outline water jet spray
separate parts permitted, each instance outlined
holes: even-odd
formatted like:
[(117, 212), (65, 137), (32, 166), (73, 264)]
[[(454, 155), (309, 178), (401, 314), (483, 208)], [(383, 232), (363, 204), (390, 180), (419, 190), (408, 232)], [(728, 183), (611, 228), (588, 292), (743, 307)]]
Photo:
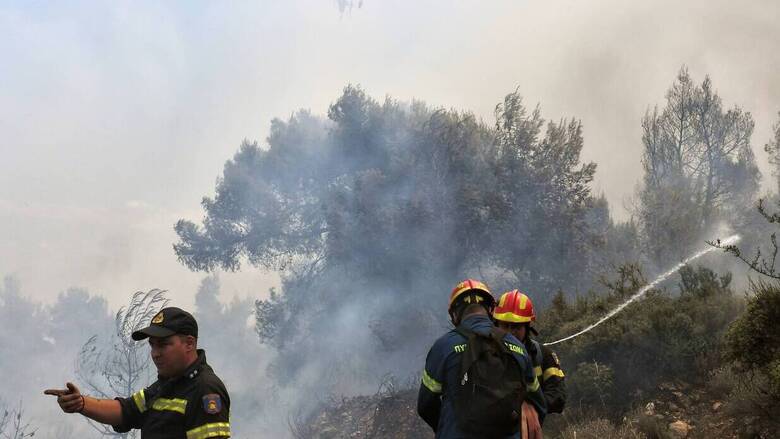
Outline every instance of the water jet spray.
[[(640, 298), (650, 290), (671, 276), (684, 266), (710, 252), (719, 249), (716, 247), (710, 247), (696, 253), (684, 260), (668, 271), (660, 275), (650, 283), (641, 288), (627, 300), (618, 306), (596, 322), (576, 333), (556, 341), (543, 344), (546, 346), (554, 345), (574, 338), (588, 332), (617, 314), (630, 304)], [(719, 242), (723, 246), (732, 245), (737, 243), (742, 238), (738, 235), (733, 235)]]

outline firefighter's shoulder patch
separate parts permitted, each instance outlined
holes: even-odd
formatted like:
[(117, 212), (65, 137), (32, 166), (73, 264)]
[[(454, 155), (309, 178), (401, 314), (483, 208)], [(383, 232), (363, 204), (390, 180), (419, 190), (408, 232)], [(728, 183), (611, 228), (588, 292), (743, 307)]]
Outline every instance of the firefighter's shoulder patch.
[(204, 411), (209, 414), (217, 414), (221, 412), (222, 406), (221, 397), (217, 394), (207, 394), (202, 397), (203, 407)]

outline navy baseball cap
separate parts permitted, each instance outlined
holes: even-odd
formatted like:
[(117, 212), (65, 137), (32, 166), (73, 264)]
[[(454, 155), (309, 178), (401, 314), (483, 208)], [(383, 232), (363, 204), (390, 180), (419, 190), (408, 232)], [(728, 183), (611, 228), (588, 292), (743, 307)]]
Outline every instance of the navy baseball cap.
[(153, 317), (149, 326), (145, 328), (135, 331), (131, 335), (134, 340), (139, 341), (151, 337), (166, 337), (177, 334), (182, 335), (190, 335), (197, 338), (198, 334), (198, 328), (196, 320), (191, 314), (176, 307), (165, 307)]

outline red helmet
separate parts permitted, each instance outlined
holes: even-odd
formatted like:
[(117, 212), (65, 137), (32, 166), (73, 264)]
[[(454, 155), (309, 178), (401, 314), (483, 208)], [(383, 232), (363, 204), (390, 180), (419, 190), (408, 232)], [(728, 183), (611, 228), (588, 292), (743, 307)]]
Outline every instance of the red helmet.
[(451, 313), (454, 304), (458, 298), (467, 293), (476, 293), (478, 298), (478, 303), (485, 299), (489, 308), (491, 308), (495, 305), (495, 301), (486, 284), (473, 279), (467, 279), (456, 285), (450, 296), (448, 309)]
[(521, 323), (532, 322), (536, 318), (532, 301), (527, 295), (517, 290), (513, 290), (502, 294), (498, 303), (493, 312), (493, 316), (495, 320), (512, 323)]

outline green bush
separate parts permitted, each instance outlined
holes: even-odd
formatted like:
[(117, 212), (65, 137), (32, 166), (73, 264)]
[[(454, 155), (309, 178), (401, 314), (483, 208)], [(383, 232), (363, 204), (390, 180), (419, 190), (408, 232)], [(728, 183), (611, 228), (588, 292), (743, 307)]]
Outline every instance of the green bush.
[(752, 296), (747, 297), (747, 309), (730, 327), (725, 337), (725, 358), (732, 363), (739, 383), (731, 393), (731, 411), (736, 415), (753, 417), (758, 425), (770, 429), (780, 427), (780, 324), (780, 284), (776, 282), (757, 281), (751, 284)]
[(740, 369), (744, 371), (751, 371), (766, 374), (770, 379), (776, 377), (771, 381), (775, 391), (780, 389), (780, 379), (777, 375), (777, 369), (780, 364), (780, 316), (780, 284), (758, 281), (751, 284), (754, 295), (748, 298), (746, 312), (731, 325), (726, 336), (726, 358), (738, 364)]
[[(615, 417), (626, 411), (637, 398), (655, 392), (660, 383), (677, 381), (692, 382), (706, 382), (710, 371), (722, 364), (722, 337), (726, 329), (743, 308), (743, 301), (730, 290), (731, 276), (720, 276), (705, 267), (684, 267), (680, 272), (680, 282), (675, 290), (650, 290), (644, 298), (625, 308), (622, 312), (590, 332), (571, 340), (555, 346), (571, 384), (570, 404), (587, 401), (611, 408), (610, 413)], [(555, 340), (571, 334), (596, 321), (633, 294), (647, 282), (636, 265), (627, 265), (620, 268), (616, 279), (602, 281), (608, 294), (582, 296), (570, 301), (561, 293), (556, 296), (547, 310), (539, 316), (543, 341)], [(597, 369), (610, 371), (610, 381), (599, 384), (605, 377), (597, 375)], [(610, 395), (604, 403), (593, 400), (593, 394)], [(592, 386), (609, 384), (609, 388), (596, 392)]]
[(598, 405), (602, 407), (606, 407), (606, 402), (612, 398), (614, 385), (614, 371), (608, 366), (595, 361), (587, 363), (580, 363), (576, 368), (577, 374), (569, 376), (568, 385), (571, 392), (580, 397), (575, 401), (569, 401), (572, 403), (589, 406)]

